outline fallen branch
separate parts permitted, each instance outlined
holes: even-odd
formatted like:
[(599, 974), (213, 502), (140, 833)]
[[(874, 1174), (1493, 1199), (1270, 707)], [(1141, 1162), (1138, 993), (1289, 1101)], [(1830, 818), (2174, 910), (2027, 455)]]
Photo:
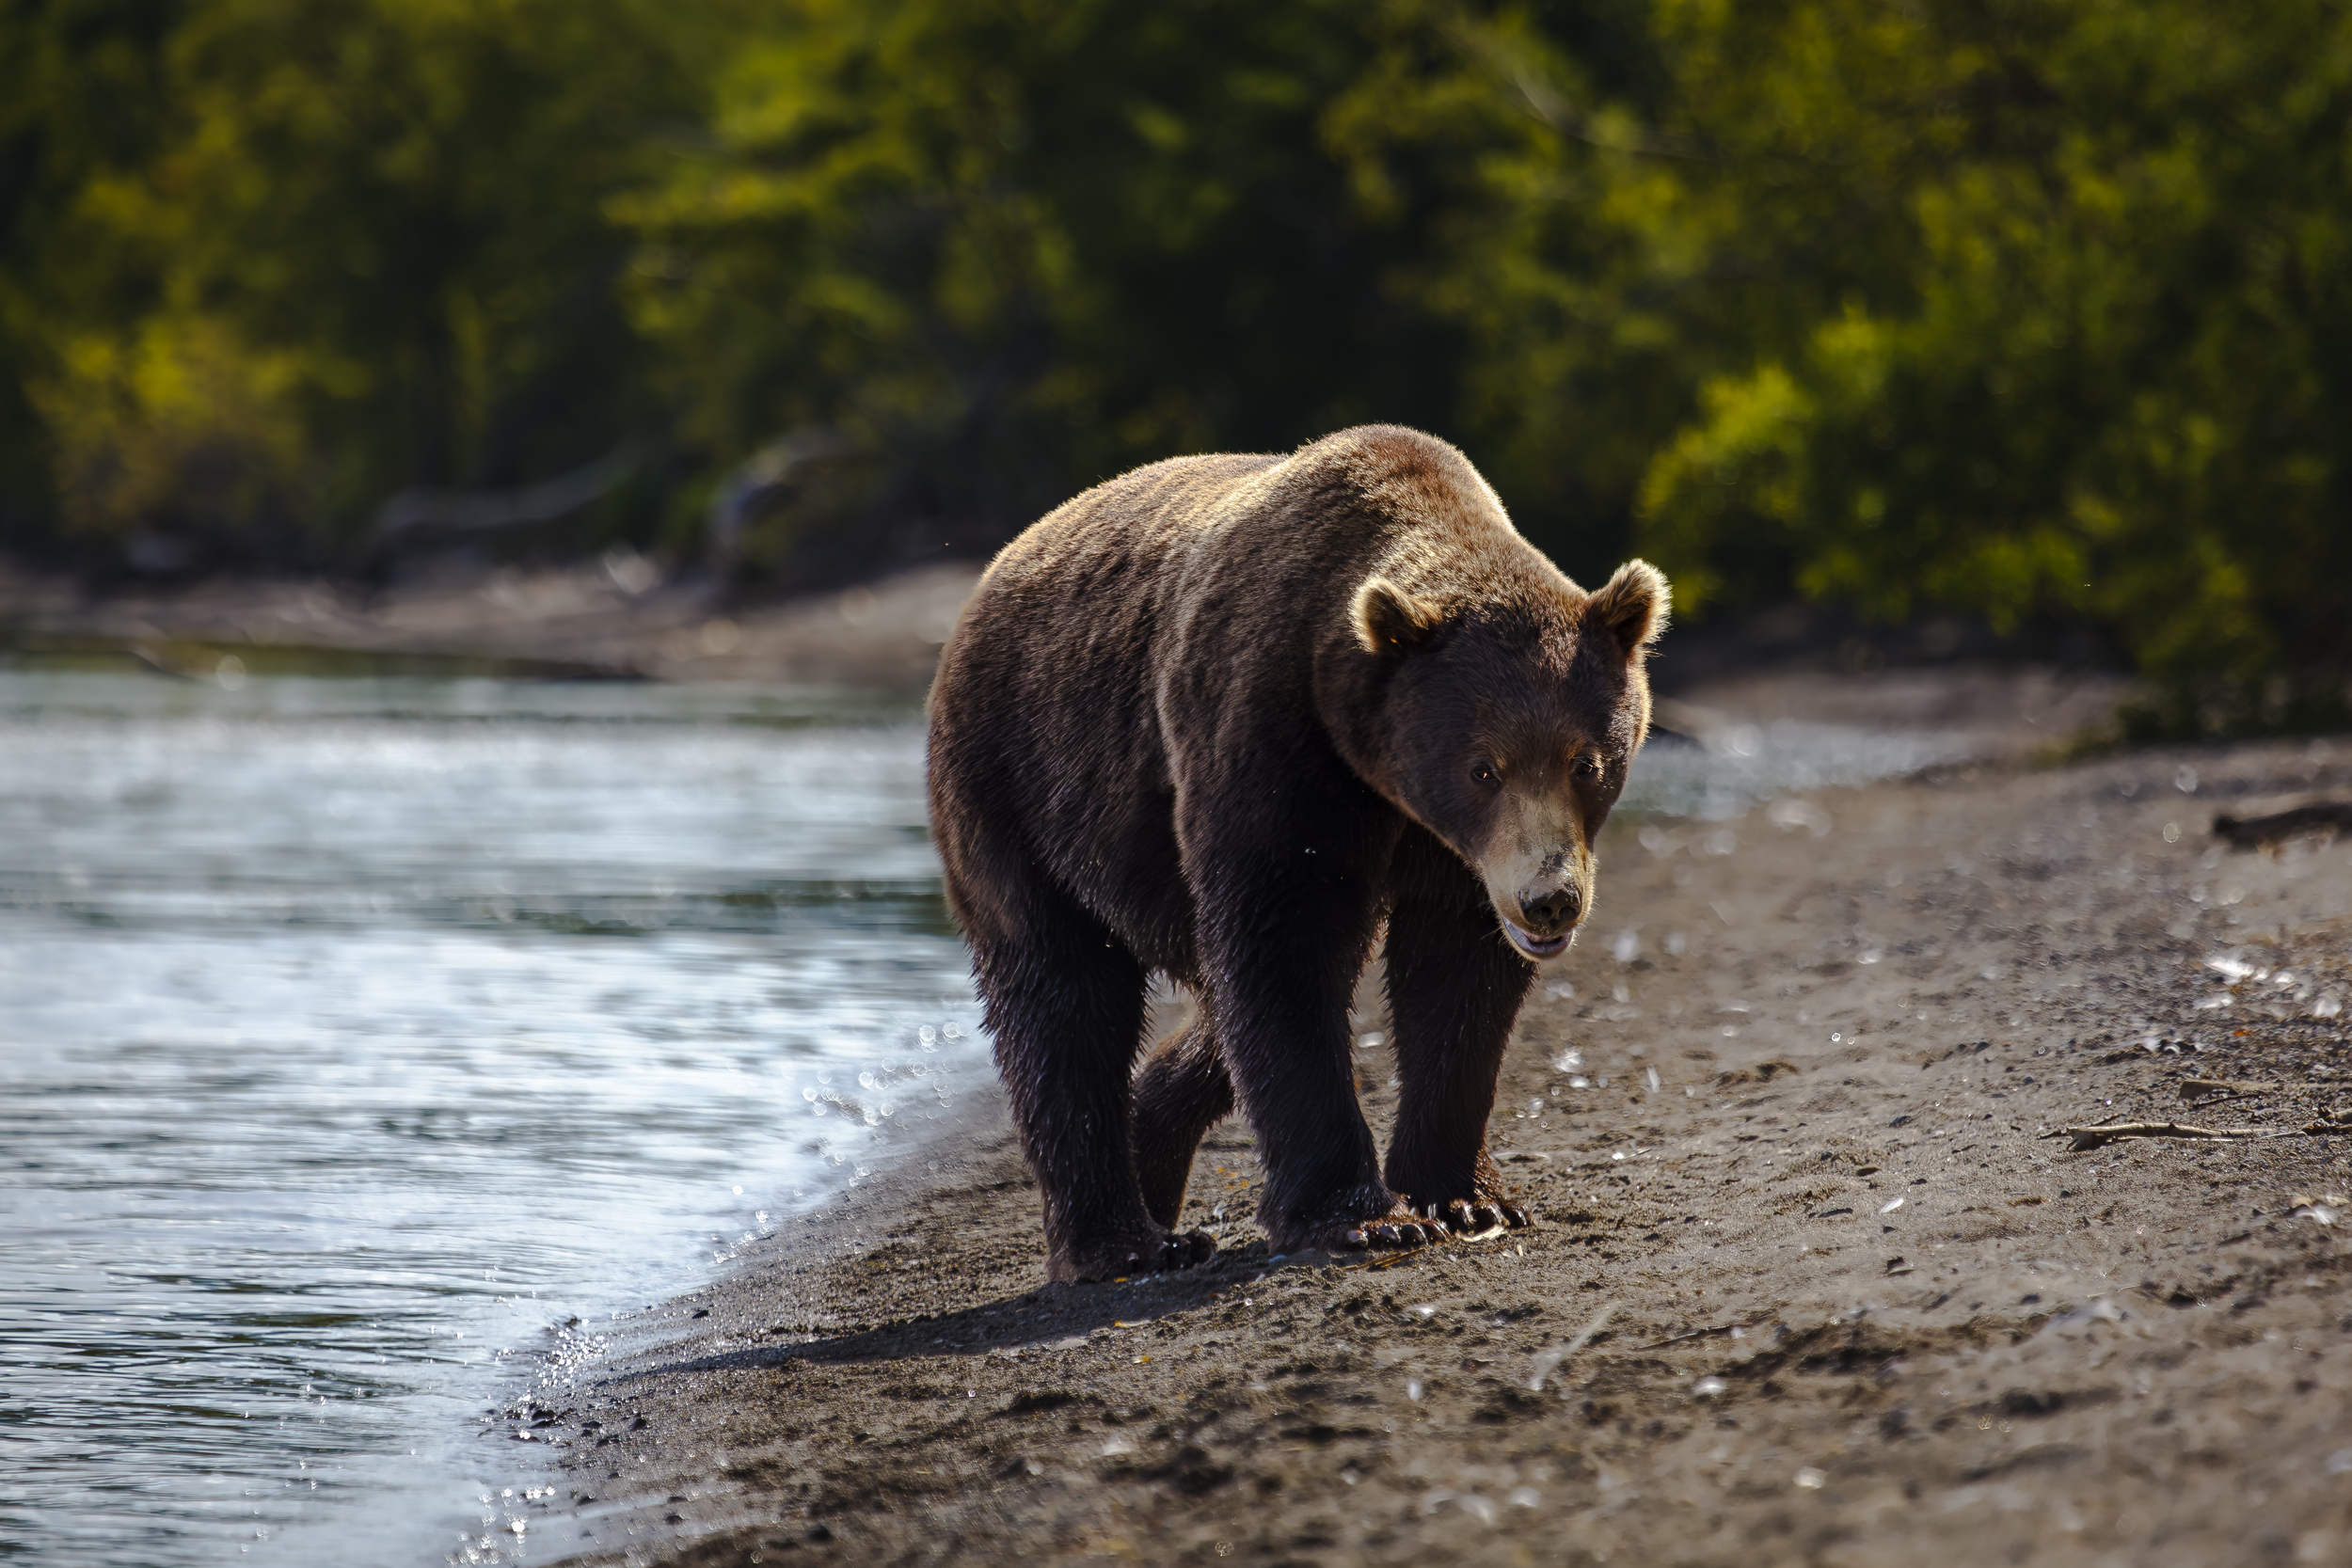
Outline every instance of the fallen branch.
[(380, 548), (407, 534), (421, 531), (438, 535), (481, 534), (523, 525), (551, 522), (596, 501), (629, 478), (640, 465), (635, 445), (626, 442), (613, 451), (568, 473), (539, 483), (509, 489), (455, 492), (408, 488), (385, 499), (377, 511), (374, 543)]
[(2281, 1130), (2258, 1128), (2229, 1128), (2214, 1129), (2172, 1122), (2119, 1122), (2088, 1126), (2060, 1128), (2042, 1134), (2043, 1138), (2065, 1136), (2072, 1139), (2071, 1151), (2094, 1149), (2115, 1141), (2143, 1138), (2201, 1139), (2218, 1140), (2258, 1138), (2281, 1135)]
[(2284, 1137), (2352, 1134), (2352, 1125), (2322, 1121), (2297, 1128), (2206, 1128), (2172, 1122), (2122, 1122), (2055, 1129), (2040, 1135), (2044, 1139), (2063, 1136), (2071, 1139), (2070, 1151), (2085, 1151), (2125, 1139), (2244, 1140)]

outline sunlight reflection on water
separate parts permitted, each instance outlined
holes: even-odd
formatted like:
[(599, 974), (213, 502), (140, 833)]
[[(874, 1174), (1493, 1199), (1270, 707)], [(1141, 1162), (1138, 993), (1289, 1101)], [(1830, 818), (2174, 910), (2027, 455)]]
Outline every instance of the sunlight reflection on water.
[(763, 1225), (848, 1180), (876, 1134), (934, 1117), (985, 1060), (970, 1039), (977, 1020), (923, 828), (920, 725), (909, 714), (865, 725), (788, 696), (674, 689), (249, 679), (235, 691), (93, 673), (0, 672), (0, 1558), (29, 1548), (44, 1564), (281, 1560), (366, 1540), (366, 1560), (431, 1560), (480, 1523), (476, 1495), (529, 1460), (467, 1427), (508, 1389), (501, 1362), (571, 1317), (593, 1322), (683, 1288)]

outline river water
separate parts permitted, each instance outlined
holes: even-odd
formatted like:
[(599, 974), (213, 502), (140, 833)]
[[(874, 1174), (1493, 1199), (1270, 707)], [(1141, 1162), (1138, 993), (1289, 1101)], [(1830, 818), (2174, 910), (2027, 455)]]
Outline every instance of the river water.
[[(974, 1003), (924, 827), (919, 716), (814, 694), (755, 689), (241, 675), (207, 682), (87, 667), (0, 669), (0, 1556), (58, 1568), (311, 1561), (378, 1564), (555, 1558), (566, 1544), (509, 1535), (510, 1498), (543, 1474), (484, 1414), (515, 1396), (553, 1342), (593, 1343), (596, 1323), (696, 1284), (787, 1213), (858, 1180), (966, 1095), (993, 1093)], [(1725, 753), (1662, 745), (1645, 754), (1623, 809), (1724, 817), (1772, 793), (1891, 773), (1954, 754), (1949, 736), (1863, 736), (1777, 727)]]

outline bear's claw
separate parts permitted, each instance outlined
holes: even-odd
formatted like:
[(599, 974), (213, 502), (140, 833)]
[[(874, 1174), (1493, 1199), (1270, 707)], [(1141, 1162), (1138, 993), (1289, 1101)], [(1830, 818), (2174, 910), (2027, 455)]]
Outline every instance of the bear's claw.
[(1524, 1209), (1498, 1200), (1488, 1199), (1476, 1202), (1457, 1199), (1447, 1205), (1431, 1204), (1423, 1211), (1427, 1215), (1456, 1234), (1468, 1237), (1483, 1237), (1500, 1233), (1505, 1229), (1525, 1227), (1532, 1218)]
[(1438, 1227), (1409, 1223), (1389, 1223), (1347, 1228), (1342, 1237), (1348, 1247), (1370, 1250), (1405, 1250), (1433, 1243), (1442, 1233)]
[[(1468, 1239), (1481, 1239), (1532, 1224), (1530, 1215), (1522, 1208), (1492, 1198), (1420, 1206), (1402, 1200), (1389, 1214), (1367, 1220), (1343, 1221), (1329, 1227), (1321, 1243), (1325, 1250), (1405, 1250), (1435, 1244), (1453, 1236)], [(1305, 1243), (1294, 1251), (1314, 1243)]]
[(1325, 1251), (1364, 1250), (1382, 1251), (1406, 1250), (1433, 1244), (1443, 1238), (1444, 1227), (1401, 1209), (1375, 1220), (1344, 1222), (1332, 1227), (1323, 1243)]
[(1160, 1243), (1158, 1266), (1151, 1272), (1157, 1272), (1192, 1267), (1208, 1259), (1217, 1250), (1215, 1239), (1204, 1230), (1194, 1230), (1171, 1233)]
[(1069, 1255), (1049, 1259), (1049, 1276), (1067, 1283), (1080, 1283), (1163, 1273), (1192, 1267), (1208, 1259), (1216, 1251), (1216, 1242), (1207, 1232), (1196, 1229), (1126, 1243), (1073, 1250)]

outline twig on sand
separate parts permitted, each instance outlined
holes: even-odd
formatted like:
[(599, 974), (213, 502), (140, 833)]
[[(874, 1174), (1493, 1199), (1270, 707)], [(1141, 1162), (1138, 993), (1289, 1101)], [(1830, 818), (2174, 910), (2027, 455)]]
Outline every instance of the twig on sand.
[(2192, 1078), (2181, 1082), (2178, 1091), (2180, 1098), (2185, 1101), (2217, 1102), (2229, 1100), (2254, 1098), (2276, 1092), (2274, 1085), (2258, 1083), (2200, 1078)]
[(2145, 1138), (2201, 1139), (2240, 1139), (2280, 1135), (2278, 1130), (2255, 1128), (2208, 1128), (2172, 1122), (2120, 1122), (2088, 1126), (2059, 1128), (2041, 1135), (2044, 1138), (2070, 1136), (2072, 1151), (2090, 1150), (2118, 1140)]
[(2084, 1151), (2126, 1139), (2155, 1138), (2197, 1140), (2235, 1140), (2352, 1134), (2352, 1125), (2323, 1121), (2297, 1128), (2242, 1127), (2238, 1128), (2207, 1128), (2173, 1122), (2117, 1122), (2090, 1126), (2058, 1128), (2041, 1134), (2043, 1139), (2064, 1136), (2071, 1138), (2070, 1151)]
[(1677, 1344), (1744, 1331), (1755, 1326), (1751, 1323), (1724, 1323), (1676, 1335), (1638, 1347), (1645, 1351), (1655, 1350)]
[(1538, 1354), (1534, 1359), (1532, 1376), (1528, 1386), (1531, 1391), (1541, 1392), (1546, 1381), (1561, 1364), (1585, 1348), (1606, 1326), (1617, 1309), (1617, 1304), (1612, 1301), (1604, 1304), (1581, 1333), (1565, 1344)]

